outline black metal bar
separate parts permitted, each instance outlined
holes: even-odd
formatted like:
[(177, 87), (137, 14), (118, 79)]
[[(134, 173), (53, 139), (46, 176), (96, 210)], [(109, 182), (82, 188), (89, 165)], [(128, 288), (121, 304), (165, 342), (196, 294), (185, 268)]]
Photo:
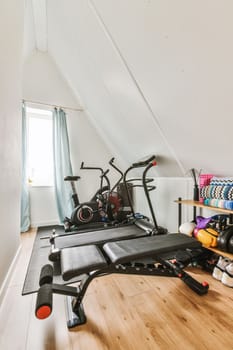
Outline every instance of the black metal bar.
[(53, 283), (52, 285), (52, 289), (53, 293), (57, 294), (73, 296), (74, 297), (78, 297), (79, 293), (79, 292), (78, 288), (64, 285), (56, 284)]
[(149, 163), (143, 173), (143, 185), (145, 193), (149, 207), (153, 221), (154, 226), (156, 230), (158, 230), (158, 226), (155, 215), (154, 211), (150, 197), (148, 187), (146, 181), (146, 176), (149, 169), (156, 165), (156, 162), (153, 162)]
[(178, 199), (179, 203), (178, 204), (178, 229), (182, 223), (182, 202), (181, 204), (182, 199), (180, 196)]
[(85, 166), (84, 167), (84, 162), (82, 162), (80, 168), (80, 169), (85, 170), (98, 170), (102, 173), (105, 171), (100, 167), (93, 167), (87, 166), (89, 167)]
[[(82, 162), (80, 168), (80, 169), (85, 170), (97, 170), (101, 172), (102, 175), (104, 172), (104, 170), (100, 167), (96, 167), (84, 166), (84, 162)], [(103, 179), (101, 176), (100, 188), (104, 187), (103, 186)]]
[(233, 223), (233, 214), (229, 214), (229, 224), (232, 225)]
[(186, 285), (196, 293), (199, 295), (203, 295), (207, 293), (208, 291), (209, 286), (208, 283), (204, 282), (205, 283), (201, 283), (196, 280), (186, 272), (177, 265), (171, 261), (160, 258), (158, 258), (158, 262), (159, 261), (165, 266), (166, 266), (172, 270), (176, 277), (180, 278)]
[(134, 167), (132, 166), (128, 168), (125, 172), (123, 176), (123, 181), (125, 188), (128, 201), (129, 205), (131, 209), (131, 211), (134, 217), (135, 213), (134, 208), (133, 209), (133, 204), (129, 189), (127, 181), (127, 176), (130, 170), (131, 171)]
[(94, 271), (88, 274), (82, 279), (80, 284), (78, 288), (61, 285), (52, 284), (52, 289), (54, 293), (68, 295), (73, 296), (72, 303), (73, 311), (78, 310), (82, 302), (87, 290), (89, 285), (94, 278), (112, 274), (121, 274), (144, 275), (156, 276), (173, 277), (177, 277), (182, 279), (186, 283), (187, 279), (190, 282), (189, 287), (199, 294), (207, 292), (206, 287), (202, 291), (202, 284), (201, 284), (190, 276), (182, 269), (177, 265), (170, 261), (163, 258), (159, 256), (153, 256), (153, 263), (145, 263), (138, 261), (121, 264), (111, 264), (107, 267), (100, 270)]
[[(123, 176), (123, 180), (125, 187), (128, 200), (129, 204), (131, 208), (132, 214), (135, 215), (135, 212), (133, 206), (132, 197), (131, 199), (130, 192), (128, 186), (128, 182), (134, 181), (132, 180), (134, 179), (128, 180), (127, 177), (128, 173), (133, 169), (143, 167), (149, 166), (148, 165), (153, 163), (155, 165), (153, 162), (154, 161), (155, 163), (155, 156), (153, 155), (144, 160), (138, 161), (140, 162), (135, 163), (126, 170)], [(145, 184), (152, 180), (150, 178), (149, 180), (145, 178), (144, 181), (143, 187), (145, 190)], [(136, 185), (135, 187), (140, 187)], [(138, 181), (138, 179), (135, 180)], [(131, 186), (134, 187), (134, 185)]]
[(86, 318), (84, 310), (82, 303), (78, 306), (74, 312), (73, 309), (73, 300), (75, 299), (70, 296), (67, 296), (66, 299), (66, 308), (67, 322), (67, 326), (69, 329), (86, 323)]
[(118, 185), (119, 185), (123, 178), (124, 173), (123, 175), (123, 173), (114, 163), (115, 158), (111, 158), (111, 160), (109, 162), (110, 165), (121, 175), (119, 179), (114, 185), (111, 189), (110, 193), (111, 191), (111, 194)]
[(196, 212), (197, 210), (196, 206), (193, 206), (193, 221), (196, 221)]

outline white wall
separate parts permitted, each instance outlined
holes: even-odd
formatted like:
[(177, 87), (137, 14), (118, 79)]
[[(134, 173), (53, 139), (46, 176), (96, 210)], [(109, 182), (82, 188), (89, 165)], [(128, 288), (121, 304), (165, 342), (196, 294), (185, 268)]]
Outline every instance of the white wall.
[[(82, 178), (78, 185), (80, 200), (87, 201), (95, 191), (99, 183), (99, 179), (96, 173), (80, 172), (79, 168), (82, 161), (89, 165), (97, 165), (105, 167), (112, 155), (105, 144), (91, 124), (88, 116), (85, 111), (74, 111), (69, 109), (65, 109), (67, 116), (67, 121), (70, 144), (71, 158), (74, 174), (79, 174)], [(73, 95), (72, 91), (67, 83), (63, 78), (49, 54), (35, 51), (27, 58), (24, 64), (23, 77), (23, 99), (29, 100), (61, 106), (76, 108), (80, 108), (80, 103), (77, 97)], [(30, 187), (31, 213), (32, 226), (54, 224), (59, 222), (57, 212), (53, 188), (49, 187)]]
[(59, 222), (56, 205), (55, 200), (54, 188), (52, 187), (40, 186), (42, 187), (30, 186), (29, 190), (30, 202), (30, 216), (31, 226), (34, 227), (44, 226), (58, 224)]
[[(67, 116), (68, 124), (68, 130), (70, 142), (71, 162), (72, 160), (74, 174), (81, 176), (81, 180), (78, 181), (77, 185), (80, 201), (88, 201), (100, 186), (100, 171), (80, 170), (81, 161), (84, 161), (84, 165), (89, 166), (97, 166), (101, 167), (105, 170), (109, 168), (108, 162), (112, 158), (112, 154), (93, 126), (89, 121), (89, 119), (86, 113), (74, 113), (68, 112)], [(108, 175), (112, 185), (119, 177), (113, 168)], [(115, 163), (122, 167), (122, 164), (116, 158)]]
[(1, 220), (0, 239), (0, 301), (4, 293), (12, 263), (20, 245), (20, 202), (21, 180), (21, 82), (23, 35), (23, 9), (24, 1), (16, 0), (9, 0), (0, 2), (0, 55), (1, 59), (0, 70), (0, 144), (0, 162), (1, 166), (0, 177), (0, 216)]
[[(153, 206), (154, 212), (156, 219), (158, 225), (167, 228), (169, 232), (178, 232), (178, 204), (174, 202), (180, 197), (184, 199), (191, 198), (193, 194), (192, 189), (192, 180), (189, 178), (162, 178), (154, 177), (153, 171), (148, 175), (154, 179), (153, 184), (157, 188), (150, 192), (150, 196)], [(136, 211), (142, 213), (152, 219), (151, 213), (144, 194), (142, 189), (138, 189), (135, 193), (136, 203)], [(192, 221), (193, 215), (192, 208), (187, 206), (182, 206), (182, 222)]]

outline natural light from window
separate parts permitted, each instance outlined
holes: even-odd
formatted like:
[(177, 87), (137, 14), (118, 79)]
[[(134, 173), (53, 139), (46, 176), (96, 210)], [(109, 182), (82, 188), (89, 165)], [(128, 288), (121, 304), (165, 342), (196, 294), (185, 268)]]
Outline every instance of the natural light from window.
[(28, 175), (29, 183), (33, 186), (53, 186), (54, 182), (53, 171), (53, 150), (52, 127), (52, 112), (48, 110), (44, 110), (26, 107), (26, 111), (28, 123)]

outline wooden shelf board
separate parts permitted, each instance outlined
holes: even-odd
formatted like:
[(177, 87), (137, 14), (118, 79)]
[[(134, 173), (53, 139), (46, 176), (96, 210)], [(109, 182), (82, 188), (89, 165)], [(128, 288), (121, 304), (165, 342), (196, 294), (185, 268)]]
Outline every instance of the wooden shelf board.
[(214, 211), (229, 214), (233, 214), (233, 210), (226, 209), (210, 206), (205, 205), (197, 201), (189, 200), (175, 200), (176, 203), (181, 204), (192, 206), (198, 207)]
[[(179, 204), (193, 206), (203, 208), (214, 211), (229, 214), (233, 214), (233, 210), (224, 209), (205, 205), (197, 201), (189, 200), (175, 200), (176, 203)], [(233, 254), (226, 252), (213, 248), (209, 248), (207, 249), (211, 250), (220, 255), (228, 257), (233, 260)]]
[(210, 250), (216, 253), (216, 254), (230, 258), (232, 261), (233, 259), (233, 254), (219, 250), (215, 248), (207, 248)]

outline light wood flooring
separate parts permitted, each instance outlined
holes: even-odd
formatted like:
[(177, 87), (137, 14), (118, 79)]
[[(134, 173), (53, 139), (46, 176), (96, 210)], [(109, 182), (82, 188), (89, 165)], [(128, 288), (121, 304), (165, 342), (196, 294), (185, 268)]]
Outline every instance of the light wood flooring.
[(69, 350), (73, 349), (82, 350), (164, 350), (194, 350), (211, 349), (233, 350), (233, 289), (224, 286), (210, 276), (198, 270), (192, 271), (198, 280), (207, 280), (210, 285), (209, 293), (205, 296), (199, 296), (194, 293), (179, 280), (175, 278), (119, 275), (111, 275), (95, 279), (89, 287), (84, 303), (87, 319), (87, 323), (70, 331), (66, 328), (64, 296), (54, 295), (54, 301), (53, 314), (47, 319), (42, 321), (35, 318), (34, 311), (36, 295), (21, 296), (22, 288), (35, 235), (35, 231), (22, 234), (22, 250), (12, 279), (5, 298), (0, 309), (0, 350)]

